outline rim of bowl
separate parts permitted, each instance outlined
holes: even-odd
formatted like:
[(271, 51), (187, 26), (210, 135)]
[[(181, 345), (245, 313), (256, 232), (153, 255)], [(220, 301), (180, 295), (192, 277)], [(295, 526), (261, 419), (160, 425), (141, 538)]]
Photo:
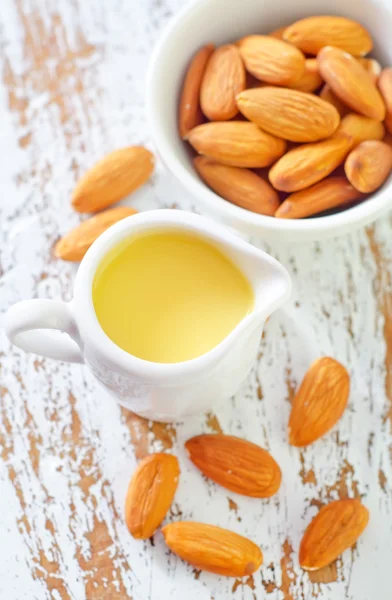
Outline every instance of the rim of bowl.
[(161, 124), (161, 120), (159, 116), (159, 94), (155, 92), (156, 72), (161, 71), (161, 61), (164, 54), (163, 50), (171, 36), (182, 26), (182, 22), (192, 17), (194, 13), (202, 11), (208, 7), (209, 0), (194, 0), (186, 6), (169, 22), (155, 46), (150, 61), (146, 81), (146, 98), (147, 112), (150, 123), (153, 140), (164, 163), (183, 185), (187, 189), (197, 198), (223, 216), (230, 217), (239, 221), (251, 229), (268, 229), (272, 232), (285, 232), (289, 233), (312, 232), (331, 230), (337, 235), (338, 230), (351, 228), (356, 225), (366, 224), (374, 220), (390, 205), (392, 209), (392, 196), (387, 193), (392, 184), (392, 177), (384, 183), (382, 187), (360, 203), (335, 214), (317, 217), (296, 219), (281, 219), (274, 217), (255, 213), (231, 203), (215, 193), (200, 179), (197, 173), (190, 173), (173, 152), (171, 144)]

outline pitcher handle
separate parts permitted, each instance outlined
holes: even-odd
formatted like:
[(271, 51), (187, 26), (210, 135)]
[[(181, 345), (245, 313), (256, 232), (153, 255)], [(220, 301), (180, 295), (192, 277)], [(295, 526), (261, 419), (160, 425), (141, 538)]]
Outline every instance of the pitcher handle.
[[(62, 361), (76, 363), (84, 363), (80, 347), (74, 338), (78, 336), (77, 327), (67, 302), (56, 300), (35, 299), (20, 302), (11, 307), (5, 315), (5, 331), (11, 343), (26, 351)], [(39, 330), (56, 330), (68, 335), (60, 336), (53, 332), (45, 332)]]

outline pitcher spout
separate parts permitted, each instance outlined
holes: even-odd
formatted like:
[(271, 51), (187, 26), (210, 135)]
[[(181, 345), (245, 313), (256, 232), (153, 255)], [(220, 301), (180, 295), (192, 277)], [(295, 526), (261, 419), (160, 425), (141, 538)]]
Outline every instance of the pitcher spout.
[(285, 267), (272, 257), (265, 252), (242, 240), (238, 239), (235, 244), (226, 247), (226, 251), (246, 276), (251, 284), (254, 292), (254, 309), (252, 315), (259, 320), (263, 321), (288, 300), (291, 294), (292, 286), (291, 279)]
[(276, 260), (263, 252), (259, 259), (258, 269), (255, 274), (255, 280), (256, 286), (254, 287), (255, 295), (255, 305), (254, 310), (264, 319), (266, 319), (286, 302), (291, 297), (292, 285), (291, 279), (286, 269)]

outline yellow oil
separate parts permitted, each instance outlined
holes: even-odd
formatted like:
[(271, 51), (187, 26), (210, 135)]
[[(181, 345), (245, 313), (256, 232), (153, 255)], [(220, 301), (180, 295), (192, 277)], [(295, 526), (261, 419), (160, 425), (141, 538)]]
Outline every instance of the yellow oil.
[(166, 231), (152, 231), (137, 235), (122, 242), (107, 254), (98, 268), (93, 283), (93, 301), (96, 314), (101, 327), (115, 344), (132, 355), (149, 361), (161, 363), (175, 363), (195, 358), (209, 351), (222, 341), (253, 308), (254, 298), (252, 289), (248, 280), (235, 264), (212, 244), (193, 234), (170, 230)]

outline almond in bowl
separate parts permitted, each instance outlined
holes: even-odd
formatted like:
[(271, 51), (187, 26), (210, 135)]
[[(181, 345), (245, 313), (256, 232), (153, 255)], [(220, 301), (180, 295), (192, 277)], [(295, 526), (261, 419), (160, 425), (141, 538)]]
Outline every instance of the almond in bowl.
[[(340, 210), (359, 202), (385, 182), (392, 169), (390, 150), (380, 141), (386, 132), (383, 124), (392, 105), (389, 69), (381, 73), (381, 65), (374, 59), (365, 57), (373, 48), (372, 36), (360, 23), (343, 17), (329, 16), (315, 16), (302, 19), (279, 31), (279, 36), (252, 34), (233, 43), (217, 47), (207, 60), (203, 74), (193, 87), (192, 106), (196, 106), (205, 122), (187, 131), (185, 139), (200, 156), (194, 160), (195, 168), (204, 182), (224, 199), (250, 211), (267, 216), (286, 219), (306, 218), (334, 209)], [(189, 82), (202, 48), (196, 55), (187, 73), (180, 101), (179, 118), (179, 134), (184, 137), (183, 116), (189, 101)], [(268, 177), (269, 185), (249, 169), (270, 166)], [(358, 163), (362, 155), (366, 161), (366, 170), (372, 169), (371, 181), (361, 179), (362, 168)], [(334, 177), (333, 172), (343, 164), (347, 177)], [(291, 194), (280, 204), (279, 191)], [(287, 146), (290, 141), (301, 145), (292, 149)], [(251, 87), (246, 86), (249, 76), (253, 77)], [(239, 112), (246, 122), (236, 120)]]
[[(372, 193), (359, 191), (345, 175), (344, 163), (357, 144), (358, 135), (347, 131), (343, 121), (345, 117), (364, 119), (366, 127), (360, 128), (361, 141), (383, 140), (379, 137), (389, 128), (391, 111), (389, 63), (392, 57), (385, 35), (376, 22), (385, 22), (389, 17), (383, 14), (367, 19), (372, 3), (368, 0), (361, 0), (354, 13), (339, 16), (339, 11), (344, 10), (337, 0), (319, 1), (315, 8), (322, 16), (301, 13), (301, 3), (290, 0), (286, 6), (287, 14), (273, 5), (264, 7), (247, 0), (240, 4), (234, 0), (228, 0), (225, 10), (231, 18), (217, 18), (221, 11), (218, 0), (201, 0), (177, 17), (156, 48), (149, 75), (148, 104), (153, 134), (159, 153), (172, 172), (212, 215), (246, 234), (261, 234), (267, 239), (297, 240), (318, 239), (338, 234), (370, 222), (392, 206), (388, 177), (379, 177), (384, 183)], [(235, 193), (231, 192), (231, 173), (227, 172), (227, 184), (221, 179), (218, 186), (201, 173), (205, 163), (196, 156), (214, 163), (213, 169), (218, 171), (219, 165), (252, 171), (258, 178), (263, 167), (270, 187), (254, 184), (267, 195), (267, 201), (252, 194), (251, 202), (246, 201), (249, 172), (243, 177), (235, 171)], [(351, 192), (324, 197), (323, 202), (312, 204), (312, 190), (305, 194), (308, 209), (290, 212), (280, 208), (287, 195), (302, 192), (322, 182), (322, 190), (335, 189), (335, 177), (340, 177), (340, 187)], [(190, 108), (197, 117), (194, 127), (183, 128), (183, 116)], [(271, 215), (271, 188), (278, 194), (279, 204)], [(174, 109), (177, 115), (177, 135), (173, 121)], [(372, 55), (374, 45), (381, 50), (380, 55)], [(190, 77), (196, 62), (197, 77)], [(297, 171), (298, 162), (306, 164)]]

